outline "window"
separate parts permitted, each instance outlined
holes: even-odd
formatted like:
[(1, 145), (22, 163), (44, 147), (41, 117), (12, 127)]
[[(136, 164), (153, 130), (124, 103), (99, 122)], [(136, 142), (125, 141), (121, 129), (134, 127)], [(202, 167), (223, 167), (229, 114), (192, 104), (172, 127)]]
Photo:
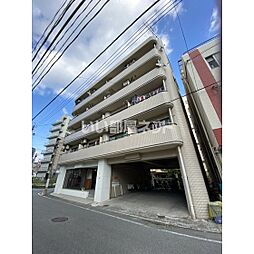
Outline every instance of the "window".
[(209, 65), (211, 69), (213, 69), (219, 67), (219, 65), (214, 56), (212, 55), (210, 56), (205, 58)]
[(215, 59), (216, 59), (220, 66), (221, 64), (221, 52), (218, 52), (214, 54)]
[(69, 169), (71, 170), (66, 170), (65, 180), (64, 183), (63, 188), (72, 189), (80, 190), (81, 188), (81, 170), (79, 169), (74, 169), (76, 170)]

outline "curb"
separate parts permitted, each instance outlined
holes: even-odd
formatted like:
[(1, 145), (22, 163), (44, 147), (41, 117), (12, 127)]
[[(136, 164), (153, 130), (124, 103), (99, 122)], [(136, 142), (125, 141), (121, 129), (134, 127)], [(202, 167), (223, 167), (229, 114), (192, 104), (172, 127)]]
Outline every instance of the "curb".
[[(220, 234), (222, 233), (221, 228), (215, 226), (213, 229), (205, 228), (204, 226), (196, 224), (199, 222), (202, 223), (207, 223), (207, 222), (203, 220), (197, 221), (189, 220), (186, 222), (180, 220), (184, 220), (181, 218), (172, 218), (165, 216), (166, 221), (164, 221), (147, 217), (145, 217), (131, 213), (129, 213), (117, 210), (111, 209), (110, 206), (106, 206), (101, 204), (95, 203), (94, 202), (85, 204), (76, 200), (72, 200), (54, 195), (53, 196), (50, 192), (49, 196), (56, 199), (60, 199), (65, 201), (84, 205), (92, 207), (101, 208), (105, 211), (121, 214), (135, 218), (137, 218), (142, 220), (148, 222), (158, 225), (165, 226), (170, 226), (187, 229), (196, 230), (196, 231), (212, 233)], [(192, 222), (194, 224), (188, 224), (188, 222)]]

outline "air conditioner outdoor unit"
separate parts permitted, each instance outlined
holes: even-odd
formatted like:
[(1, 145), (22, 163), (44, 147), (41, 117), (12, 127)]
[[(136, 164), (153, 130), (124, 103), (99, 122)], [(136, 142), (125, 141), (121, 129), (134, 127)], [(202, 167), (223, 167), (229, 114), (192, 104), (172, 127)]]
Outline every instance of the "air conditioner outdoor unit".
[(126, 80), (128, 81), (123, 82), (123, 85), (124, 87), (130, 84), (130, 80)]

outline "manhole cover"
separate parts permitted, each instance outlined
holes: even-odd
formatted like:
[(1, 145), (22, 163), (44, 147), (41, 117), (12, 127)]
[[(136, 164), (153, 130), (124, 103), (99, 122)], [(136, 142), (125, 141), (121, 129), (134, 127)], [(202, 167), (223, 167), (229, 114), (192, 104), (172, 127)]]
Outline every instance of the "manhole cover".
[(68, 218), (66, 217), (57, 217), (50, 220), (53, 222), (63, 222), (68, 220)]

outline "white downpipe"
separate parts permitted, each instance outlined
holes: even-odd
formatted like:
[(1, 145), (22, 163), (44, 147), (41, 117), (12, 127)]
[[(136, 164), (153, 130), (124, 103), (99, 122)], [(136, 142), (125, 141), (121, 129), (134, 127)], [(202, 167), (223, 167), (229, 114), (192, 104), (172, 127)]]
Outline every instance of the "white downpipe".
[(178, 151), (180, 164), (182, 169), (183, 179), (185, 187), (186, 196), (188, 201), (190, 212), (192, 219), (196, 219), (196, 217), (193, 204), (192, 198), (190, 190), (189, 183), (187, 178), (186, 169), (184, 163), (180, 146), (178, 146)]
[(169, 114), (172, 125), (174, 122), (172, 111), (171, 107), (170, 109), (169, 107)]

